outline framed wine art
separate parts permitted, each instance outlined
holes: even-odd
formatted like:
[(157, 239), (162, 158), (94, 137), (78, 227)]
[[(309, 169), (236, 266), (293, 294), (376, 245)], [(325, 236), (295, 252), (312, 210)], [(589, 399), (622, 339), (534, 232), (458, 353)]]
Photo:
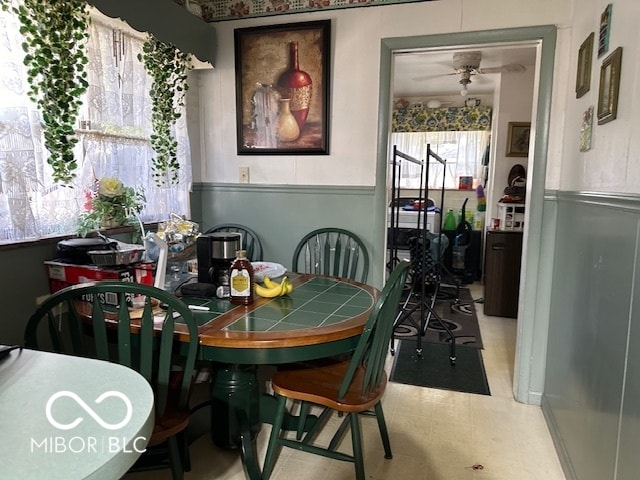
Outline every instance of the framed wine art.
[(330, 20), (236, 29), (234, 33), (235, 49), (237, 154), (274, 155), (299, 154), (328, 154), (329, 136), (329, 108)]

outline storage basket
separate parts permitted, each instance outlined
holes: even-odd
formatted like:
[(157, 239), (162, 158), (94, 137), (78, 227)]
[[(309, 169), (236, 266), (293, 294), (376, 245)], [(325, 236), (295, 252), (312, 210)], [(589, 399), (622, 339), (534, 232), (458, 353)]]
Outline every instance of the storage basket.
[(525, 208), (525, 204), (509, 203), (499, 203), (498, 208), (500, 223), (499, 230), (518, 231), (522, 231), (524, 227)]

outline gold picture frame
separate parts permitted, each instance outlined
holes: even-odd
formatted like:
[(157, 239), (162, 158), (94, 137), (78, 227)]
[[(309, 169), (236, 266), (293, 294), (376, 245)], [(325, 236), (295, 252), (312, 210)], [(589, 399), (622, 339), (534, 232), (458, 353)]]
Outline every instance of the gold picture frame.
[(600, 71), (599, 90), (597, 113), (598, 125), (604, 124), (613, 120), (617, 117), (617, 109), (619, 93), (621, 63), (622, 55), (622, 47), (618, 47), (607, 57), (603, 60)]
[(590, 85), (594, 40), (595, 35), (592, 31), (588, 37), (584, 40), (579, 49), (577, 69), (576, 86), (576, 99), (581, 97), (590, 90)]
[(529, 152), (529, 143), (531, 124), (530, 122), (509, 122), (508, 127), (508, 135), (506, 156), (511, 157), (527, 157)]

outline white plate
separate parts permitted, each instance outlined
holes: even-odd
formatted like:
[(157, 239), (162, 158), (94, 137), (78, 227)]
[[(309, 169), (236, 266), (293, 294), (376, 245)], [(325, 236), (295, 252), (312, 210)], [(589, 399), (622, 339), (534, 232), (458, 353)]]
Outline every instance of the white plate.
[(287, 269), (282, 265), (277, 263), (269, 262), (252, 262), (252, 266), (254, 270), (254, 279), (259, 282), (262, 282), (265, 276), (272, 278), (280, 277), (286, 273)]

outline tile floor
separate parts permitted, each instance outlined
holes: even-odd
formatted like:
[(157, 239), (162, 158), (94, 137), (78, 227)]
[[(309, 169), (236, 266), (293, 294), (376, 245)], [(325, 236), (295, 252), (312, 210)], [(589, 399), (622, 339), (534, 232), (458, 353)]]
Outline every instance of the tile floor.
[[(367, 478), (372, 480), (393, 479), (430, 480), (566, 480), (561, 467), (540, 407), (517, 403), (512, 396), (513, 363), (516, 329), (516, 319), (483, 316), (481, 304), (476, 304), (484, 346), (483, 357), (492, 396), (478, 395), (389, 383), (383, 400), (394, 456), (392, 460), (385, 460), (375, 420), (371, 417), (362, 419)], [(352, 480), (354, 476), (352, 464), (328, 459), (283, 448), (272, 476), (272, 480)], [(211, 479), (244, 480), (244, 475), (237, 454), (220, 450), (212, 445), (208, 435), (203, 435), (191, 445), (192, 471), (184, 475), (186, 480), (207, 480)], [(128, 480), (160, 480), (172, 478), (167, 469), (124, 476)], [(267, 424), (259, 434), (258, 444), (262, 461), (270, 428)], [(482, 285), (476, 283), (470, 287), (474, 299), (482, 297)], [(348, 440), (345, 448), (351, 449)]]

